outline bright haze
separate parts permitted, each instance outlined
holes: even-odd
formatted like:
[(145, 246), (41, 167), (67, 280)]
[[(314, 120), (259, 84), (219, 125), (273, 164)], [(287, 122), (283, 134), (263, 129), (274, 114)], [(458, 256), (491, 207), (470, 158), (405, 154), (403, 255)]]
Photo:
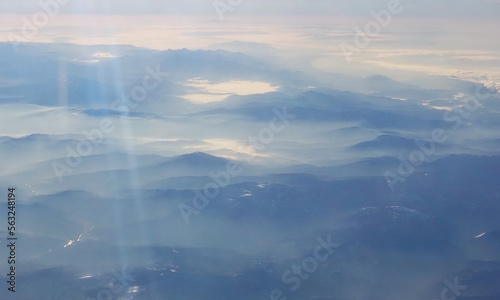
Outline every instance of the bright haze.
[[(135, 299), (274, 299), (412, 299), (499, 299), (500, 273), (500, 152), (500, 54), (499, 27), (500, 0), (266, 1), (259, 0), (117, 1), (32, 0), (0, 3), (0, 187), (17, 189), (17, 272), (13, 281), (6, 247), (0, 250), (0, 299)], [(0, 197), (0, 246), (13, 234), (7, 228), (8, 200)]]

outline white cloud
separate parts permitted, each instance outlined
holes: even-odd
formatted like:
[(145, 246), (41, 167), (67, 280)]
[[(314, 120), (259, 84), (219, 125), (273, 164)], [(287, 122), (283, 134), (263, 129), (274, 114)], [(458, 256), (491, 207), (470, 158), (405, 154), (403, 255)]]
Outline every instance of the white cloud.
[(232, 95), (242, 95), (261, 94), (276, 91), (278, 87), (272, 86), (270, 83), (257, 81), (242, 81), (235, 80), (218, 83), (212, 83), (206, 80), (198, 78), (189, 80), (186, 86), (199, 89), (205, 93), (202, 94), (198, 93), (185, 95), (184, 98), (195, 103), (206, 103), (222, 101)]

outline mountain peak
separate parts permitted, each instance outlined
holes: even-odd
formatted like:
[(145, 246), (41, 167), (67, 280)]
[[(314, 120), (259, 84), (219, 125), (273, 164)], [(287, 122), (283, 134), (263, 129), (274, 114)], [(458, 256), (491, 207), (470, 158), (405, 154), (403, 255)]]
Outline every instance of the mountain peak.
[(173, 162), (188, 164), (199, 166), (216, 166), (223, 165), (227, 164), (228, 160), (227, 159), (215, 156), (202, 152), (195, 152), (191, 153), (178, 156), (173, 159)]

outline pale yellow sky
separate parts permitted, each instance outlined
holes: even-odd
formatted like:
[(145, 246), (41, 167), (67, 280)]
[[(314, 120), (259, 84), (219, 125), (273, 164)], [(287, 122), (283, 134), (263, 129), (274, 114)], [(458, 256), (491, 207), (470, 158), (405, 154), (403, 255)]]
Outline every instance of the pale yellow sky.
[(342, 42), (354, 46), (355, 28), (364, 29), (366, 24), (373, 21), (372, 16), (335, 18), (321, 17), (314, 18), (278, 17), (249, 17), (229, 18), (224, 21), (193, 16), (141, 15), (56, 15), (50, 19), (47, 25), (36, 28), (37, 32), (27, 38), (22, 31), (24, 20), (34, 17), (29, 15), (0, 15), (0, 41), (65, 42), (85, 45), (106, 44), (126, 44), (160, 50), (185, 48), (192, 49), (214, 49), (225, 43), (239, 42), (256, 43), (268, 46), (270, 52), (265, 54), (275, 57), (278, 62), (292, 68), (302, 69), (306, 66), (329, 72), (358, 76), (377, 74), (401, 78), (425, 74), (449, 76), (453, 74), (467, 80), (487, 76), (499, 83), (500, 57), (500, 43), (497, 32), (500, 24), (499, 19), (469, 20), (461, 18), (448, 19), (428, 18), (408, 18), (403, 15), (394, 16), (390, 24), (378, 34), (370, 38), (368, 46), (353, 54), (351, 62), (347, 62), (340, 46)]

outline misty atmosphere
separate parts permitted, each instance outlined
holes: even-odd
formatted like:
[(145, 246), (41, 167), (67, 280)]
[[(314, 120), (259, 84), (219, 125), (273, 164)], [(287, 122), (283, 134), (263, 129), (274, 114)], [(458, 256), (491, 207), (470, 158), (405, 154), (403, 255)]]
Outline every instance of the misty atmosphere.
[(500, 299), (500, 45), (498, 39), (499, 1), (442, 0), (441, 6), (433, 2), (387, 1), (278, 1), (267, 4), (262, 1), (189, 1), (168, 6), (154, 0), (136, 4), (48, 0), (1, 4), (0, 63), (0, 187), (0, 299), (43, 300), (133, 300), (318, 299), (345, 300)]

